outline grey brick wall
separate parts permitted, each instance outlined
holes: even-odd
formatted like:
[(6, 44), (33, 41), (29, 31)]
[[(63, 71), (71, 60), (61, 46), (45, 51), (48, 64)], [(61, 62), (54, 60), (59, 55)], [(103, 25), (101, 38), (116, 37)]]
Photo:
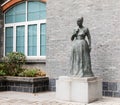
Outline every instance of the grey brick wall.
[(92, 65), (92, 69), (94, 73), (96, 76), (100, 76), (102, 77), (104, 81), (120, 81), (120, 47), (120, 10), (119, 5), (120, 7), (120, 1), (118, 0), (67, 0), (48, 0), (47, 7), (47, 61), (46, 63), (47, 71), (50, 77), (57, 77), (61, 75), (69, 75), (69, 60), (70, 56), (71, 44), (70, 38), (73, 32), (73, 29), (76, 28), (76, 22), (77, 18), (83, 16), (84, 18), (84, 26), (88, 27), (90, 31), (92, 39), (92, 50), (91, 55)]
[(3, 54), (3, 14), (0, 8), (0, 60), (2, 58)]
[(32, 68), (35, 69), (33, 68), (39, 69), (43, 71), (47, 70), (46, 69), (46, 64), (43, 62), (28, 62), (30, 63), (26, 63), (23, 67), (28, 68)]

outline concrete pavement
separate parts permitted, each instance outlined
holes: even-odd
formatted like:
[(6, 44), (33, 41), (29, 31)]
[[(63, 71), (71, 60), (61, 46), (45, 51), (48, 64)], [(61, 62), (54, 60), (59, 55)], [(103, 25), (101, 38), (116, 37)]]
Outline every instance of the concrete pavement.
[(89, 104), (85, 104), (74, 102), (61, 101), (56, 99), (55, 96), (55, 92), (46, 92), (33, 94), (31, 93), (12, 92), (0, 92), (0, 105), (120, 105), (120, 98), (119, 98), (103, 97), (101, 100), (97, 101), (94, 102)]

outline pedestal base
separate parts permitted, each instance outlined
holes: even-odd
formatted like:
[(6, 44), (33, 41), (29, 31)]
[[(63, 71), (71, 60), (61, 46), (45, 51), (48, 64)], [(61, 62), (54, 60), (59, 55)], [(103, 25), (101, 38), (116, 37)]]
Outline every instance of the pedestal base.
[(68, 101), (72, 101), (84, 103), (89, 103), (97, 100), (101, 98), (102, 98), (102, 79), (98, 77), (86, 77), (82, 78), (78, 77), (74, 77), (60, 76), (58, 80), (56, 80), (56, 98), (60, 100)]

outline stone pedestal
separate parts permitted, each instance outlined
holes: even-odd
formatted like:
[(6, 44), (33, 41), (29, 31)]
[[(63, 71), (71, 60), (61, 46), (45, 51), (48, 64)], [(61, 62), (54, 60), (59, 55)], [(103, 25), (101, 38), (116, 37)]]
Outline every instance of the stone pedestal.
[(67, 101), (71, 101), (83, 103), (88, 103), (98, 100), (102, 98), (102, 79), (98, 77), (83, 77), (85, 78), (76, 77), (60, 76), (58, 80), (56, 80), (56, 98), (60, 100)]

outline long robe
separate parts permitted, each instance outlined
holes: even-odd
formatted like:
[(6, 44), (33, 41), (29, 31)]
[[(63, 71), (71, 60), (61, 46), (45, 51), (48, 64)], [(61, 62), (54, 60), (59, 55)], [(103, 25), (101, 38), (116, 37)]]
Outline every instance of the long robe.
[(85, 36), (86, 36), (84, 32), (83, 30), (83, 32), (79, 34), (78, 32), (78, 38), (73, 41), (73, 44), (71, 54), (71, 67), (70, 71), (71, 75), (82, 77), (92, 77), (93, 75), (91, 68), (91, 63), (90, 52), (88, 44), (86, 40), (85, 41)]

